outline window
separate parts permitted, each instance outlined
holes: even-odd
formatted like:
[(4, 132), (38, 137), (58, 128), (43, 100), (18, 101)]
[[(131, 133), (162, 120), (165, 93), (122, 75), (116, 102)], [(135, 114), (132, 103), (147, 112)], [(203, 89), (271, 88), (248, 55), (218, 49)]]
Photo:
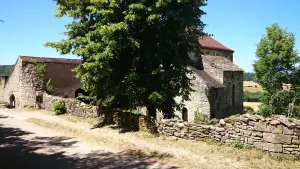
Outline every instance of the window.
[(233, 83), (232, 90), (232, 106), (235, 107), (235, 85)]

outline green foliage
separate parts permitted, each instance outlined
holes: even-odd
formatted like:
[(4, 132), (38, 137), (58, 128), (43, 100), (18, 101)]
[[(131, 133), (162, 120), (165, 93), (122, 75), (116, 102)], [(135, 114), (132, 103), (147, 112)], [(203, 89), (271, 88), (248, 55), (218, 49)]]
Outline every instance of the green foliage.
[(244, 81), (255, 81), (255, 73), (249, 72), (244, 72)]
[(61, 115), (66, 113), (67, 112), (65, 104), (65, 102), (61, 100), (59, 101), (58, 101), (54, 104), (54, 108), (53, 108), (56, 115)]
[(244, 143), (239, 140), (235, 140), (237, 141), (233, 142), (233, 147), (238, 149), (242, 149), (244, 147)]
[(93, 103), (93, 98), (90, 98), (92, 97), (81, 95), (83, 96), (78, 96), (76, 99), (87, 104), (89, 104)]
[(202, 31), (205, 24), (199, 19), (205, 14), (201, 8), (206, 5), (206, 0), (153, 0), (93, 1), (84, 1), (80, 0), (66, 1), (53, 0), (56, 1), (57, 17), (69, 16), (73, 21), (66, 25), (67, 32), (65, 32), (66, 38), (60, 42), (44, 44), (49, 47), (55, 48), (62, 54), (67, 54), (71, 53), (82, 57), (82, 63), (76, 70), (83, 84), (83, 88), (98, 100), (109, 100), (107, 106), (127, 110), (140, 106), (145, 106), (154, 113), (156, 108), (162, 110), (165, 114), (172, 115), (173, 110), (181, 106), (174, 101), (175, 96), (182, 96), (183, 100), (189, 100), (189, 94), (192, 90), (191, 85), (191, 79), (188, 78), (187, 74), (192, 73), (186, 68), (190, 62), (189, 53), (195, 53), (196, 57), (200, 57), (200, 46), (198, 40), (203, 34)]
[(45, 89), (45, 90), (48, 94), (52, 94), (55, 90), (52, 84), (51, 83), (51, 77), (46, 84)]
[(214, 125), (218, 124), (219, 120), (218, 120), (214, 118), (213, 119), (209, 119), (208, 122), (209, 125)]
[[(286, 115), (289, 117), (298, 117), (300, 113), (298, 107), (300, 106), (300, 102), (299, 98), (300, 94), (300, 81), (299, 77), (300, 73), (299, 63), (300, 59), (297, 50), (294, 49), (295, 42), (295, 38), (294, 34), (289, 32), (285, 29), (280, 28), (278, 24), (274, 24), (266, 28), (266, 34), (262, 38), (259, 43), (257, 47), (256, 53), (257, 59), (254, 64), (254, 69), (256, 73), (256, 78), (259, 84), (263, 87), (266, 92), (262, 100), (262, 105), (259, 113), (265, 116), (270, 116), (274, 114), (281, 114)], [(289, 92), (282, 89), (282, 83), (291, 84), (292, 88)]]
[(137, 108), (138, 109), (134, 109), (130, 112), (136, 115), (142, 115), (143, 113), (143, 111), (141, 109)]
[(205, 115), (198, 107), (197, 111), (194, 112), (194, 122), (197, 123), (208, 122), (209, 121), (209, 117), (206, 113)]
[(264, 92), (253, 92), (245, 91), (243, 94), (243, 101), (246, 102), (261, 102), (263, 98), (264, 94)]
[(6, 76), (10, 75), (10, 74), (12, 71), (14, 66), (12, 65), (0, 65), (0, 75), (2, 75)]
[(40, 77), (43, 77), (46, 70), (46, 68), (45, 70), (46, 64), (44, 63), (36, 63), (34, 67), (35, 71), (37, 72)]

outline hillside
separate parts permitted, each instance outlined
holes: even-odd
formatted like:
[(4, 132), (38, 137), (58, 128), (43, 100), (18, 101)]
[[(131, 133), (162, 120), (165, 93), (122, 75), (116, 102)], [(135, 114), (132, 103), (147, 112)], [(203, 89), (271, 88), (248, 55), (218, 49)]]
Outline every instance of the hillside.
[(0, 75), (9, 75), (13, 68), (13, 65), (0, 65)]

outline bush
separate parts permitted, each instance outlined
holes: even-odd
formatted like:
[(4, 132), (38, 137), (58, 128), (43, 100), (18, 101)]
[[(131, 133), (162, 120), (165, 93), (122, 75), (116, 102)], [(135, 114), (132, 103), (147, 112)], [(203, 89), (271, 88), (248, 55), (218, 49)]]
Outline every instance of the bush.
[(243, 101), (246, 102), (261, 102), (263, 98), (264, 94), (264, 92), (253, 92), (245, 91), (243, 97)]
[(195, 111), (194, 116), (194, 121), (195, 123), (208, 122), (209, 121), (209, 117), (206, 113), (205, 115), (198, 107), (197, 111)]
[(61, 100), (59, 101), (57, 101), (54, 106), (54, 111), (56, 115), (59, 115), (64, 114), (68, 111), (66, 109), (65, 102)]
[(214, 125), (218, 124), (219, 121), (217, 119), (213, 118), (214, 119), (210, 119), (208, 122), (209, 125)]

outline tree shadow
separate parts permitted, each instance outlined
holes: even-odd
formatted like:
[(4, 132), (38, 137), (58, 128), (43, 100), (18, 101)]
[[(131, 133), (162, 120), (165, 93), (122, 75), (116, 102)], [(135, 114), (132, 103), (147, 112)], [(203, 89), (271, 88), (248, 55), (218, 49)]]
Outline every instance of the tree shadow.
[[(27, 169), (66, 169), (85, 168), (89, 169), (106, 168), (114, 169), (121, 168), (148, 168), (155, 164), (155, 168), (177, 168), (175, 167), (170, 167), (154, 162), (151, 158), (160, 158), (159, 154), (155, 154), (152, 156), (146, 156), (140, 152), (126, 151), (118, 154), (104, 151), (94, 151), (87, 154), (77, 154), (67, 155), (61, 148), (73, 148), (77, 142), (68, 137), (35, 137), (30, 140), (24, 139), (34, 133), (27, 132), (17, 128), (6, 127), (0, 124), (0, 169), (18, 169), (22, 168)], [(45, 152), (45, 148), (55, 150)], [(163, 154), (161, 158), (165, 158)]]

